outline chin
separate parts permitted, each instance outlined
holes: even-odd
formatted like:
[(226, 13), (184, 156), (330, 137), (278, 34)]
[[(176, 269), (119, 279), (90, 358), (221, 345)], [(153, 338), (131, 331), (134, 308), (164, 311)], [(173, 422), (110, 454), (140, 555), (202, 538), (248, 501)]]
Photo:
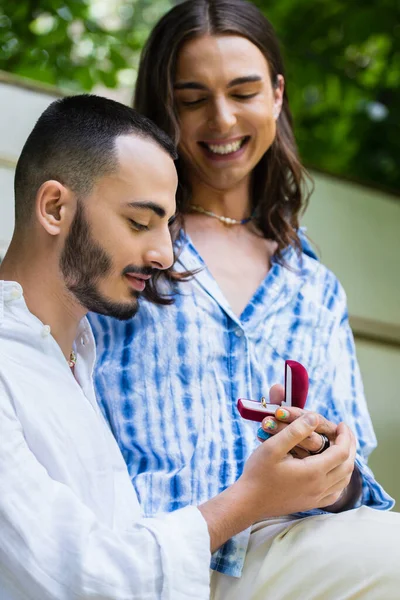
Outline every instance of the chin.
[(233, 173), (229, 174), (225, 173), (221, 173), (222, 177), (208, 177), (208, 184), (215, 189), (219, 191), (226, 192), (230, 191), (234, 189), (239, 185), (250, 175), (251, 169), (249, 170), (245, 170), (241, 173)]
[(128, 300), (119, 300), (106, 297), (100, 294), (91, 294), (84, 297), (82, 304), (86, 307), (88, 311), (103, 315), (109, 317), (115, 318), (123, 321), (131, 319), (137, 312), (139, 308), (139, 302), (137, 297), (132, 297)]
[(93, 311), (105, 316), (114, 318), (121, 321), (125, 321), (129, 320), (135, 316), (139, 309), (139, 302), (137, 301), (134, 303), (116, 303), (109, 302), (101, 306), (97, 306), (97, 309)]

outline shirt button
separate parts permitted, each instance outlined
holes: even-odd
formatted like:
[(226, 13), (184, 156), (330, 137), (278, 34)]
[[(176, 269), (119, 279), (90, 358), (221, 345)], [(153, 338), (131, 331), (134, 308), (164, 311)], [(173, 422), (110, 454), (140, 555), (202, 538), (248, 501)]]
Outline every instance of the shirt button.
[(16, 287), (13, 287), (11, 291), (11, 297), (13, 300), (17, 300), (21, 298), (22, 297), (22, 293), (20, 289)]
[(51, 331), (51, 327), (48, 325), (44, 325), (41, 331), (41, 336), (44, 338), (50, 335)]
[(243, 330), (239, 328), (238, 328), (234, 330), (234, 334), (239, 338), (243, 336), (244, 334)]

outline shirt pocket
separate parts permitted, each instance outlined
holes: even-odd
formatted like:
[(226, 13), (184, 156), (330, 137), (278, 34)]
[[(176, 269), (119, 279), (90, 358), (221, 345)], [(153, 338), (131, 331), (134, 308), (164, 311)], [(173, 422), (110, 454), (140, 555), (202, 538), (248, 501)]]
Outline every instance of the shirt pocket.
[(325, 309), (321, 309), (312, 314), (300, 316), (292, 315), (276, 323), (268, 339), (268, 343), (276, 353), (284, 360), (294, 360), (300, 362), (307, 370), (311, 383), (321, 381), (328, 372), (327, 355), (332, 329), (334, 325), (334, 320), (330, 312)]

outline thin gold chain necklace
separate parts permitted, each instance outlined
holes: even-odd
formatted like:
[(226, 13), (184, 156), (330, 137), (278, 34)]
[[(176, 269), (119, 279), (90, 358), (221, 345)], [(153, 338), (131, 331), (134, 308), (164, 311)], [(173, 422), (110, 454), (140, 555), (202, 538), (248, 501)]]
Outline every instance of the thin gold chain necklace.
[(241, 220), (231, 219), (233, 218), (218, 215), (210, 211), (209, 211), (198, 205), (194, 205), (190, 205), (190, 209), (194, 211), (217, 219), (225, 225), (229, 226), (238, 225), (242, 225), (246, 224), (251, 221), (254, 217), (254, 213), (249, 217), (245, 219)]
[(71, 369), (75, 367), (77, 361), (77, 357), (75, 352), (72, 350), (69, 357), (68, 362), (68, 364)]

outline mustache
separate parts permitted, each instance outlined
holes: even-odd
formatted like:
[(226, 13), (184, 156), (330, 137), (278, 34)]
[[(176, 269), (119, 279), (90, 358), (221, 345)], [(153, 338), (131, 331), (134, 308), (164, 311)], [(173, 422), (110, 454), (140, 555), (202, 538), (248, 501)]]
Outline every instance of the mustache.
[(157, 269), (154, 269), (150, 267), (138, 267), (134, 265), (129, 265), (123, 269), (123, 275), (130, 274), (136, 274), (148, 276), (153, 276), (157, 271)]

